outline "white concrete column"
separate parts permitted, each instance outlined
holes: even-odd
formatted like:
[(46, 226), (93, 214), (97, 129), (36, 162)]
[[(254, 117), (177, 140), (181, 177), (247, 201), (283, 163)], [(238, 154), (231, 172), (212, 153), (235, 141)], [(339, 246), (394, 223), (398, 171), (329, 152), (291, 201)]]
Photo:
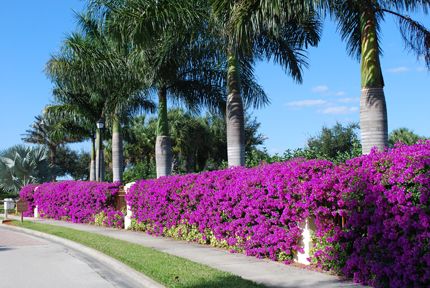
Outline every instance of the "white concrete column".
[[(132, 213), (130, 205), (126, 202), (127, 211), (124, 220), (124, 228), (126, 229), (130, 229), (131, 227), (131, 221)], [(135, 183), (136, 182), (132, 182), (125, 185), (124, 190), (125, 190), (125, 194), (129, 194), (128, 193), (130, 189)]]
[[(39, 209), (37, 204), (34, 209), (34, 218), (38, 218), (40, 217), (39, 213)], [(35, 187), (34, 192), (36, 192), (39, 187), (37, 187), (39, 186)]]
[(34, 218), (39, 218), (40, 216), (38, 210), (38, 205), (36, 205), (34, 209)]
[(302, 234), (301, 245), (303, 248), (303, 253), (299, 252), (297, 252), (297, 254), (294, 260), (298, 263), (306, 265), (310, 265), (311, 264), (308, 258), (310, 258), (310, 251), (312, 247), (312, 241), (311, 236), (312, 234), (315, 230), (314, 223), (314, 219), (311, 217), (307, 217), (304, 222), (299, 225), (303, 230), (302, 229)]

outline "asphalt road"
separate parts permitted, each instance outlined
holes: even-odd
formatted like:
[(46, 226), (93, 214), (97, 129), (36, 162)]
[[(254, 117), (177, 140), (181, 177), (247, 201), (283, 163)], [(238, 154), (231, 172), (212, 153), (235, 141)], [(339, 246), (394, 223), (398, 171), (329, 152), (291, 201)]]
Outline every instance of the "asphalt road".
[(86, 288), (110, 288), (114, 287), (129, 288), (141, 287), (123, 275), (118, 275), (110, 270), (106, 265), (88, 256), (56, 243), (22, 233), (10, 230), (0, 226), (0, 288), (52, 288), (75, 288), (79, 287)]

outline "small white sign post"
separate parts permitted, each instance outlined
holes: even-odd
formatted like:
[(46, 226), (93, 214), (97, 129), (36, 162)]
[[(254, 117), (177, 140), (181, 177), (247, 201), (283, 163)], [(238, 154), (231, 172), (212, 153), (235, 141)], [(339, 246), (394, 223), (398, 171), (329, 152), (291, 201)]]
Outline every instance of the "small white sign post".
[(7, 219), (8, 217), (8, 210), (14, 209), (15, 208), (15, 204), (14, 200), (10, 198), (6, 198), (5, 200), (4, 198), (4, 218)]

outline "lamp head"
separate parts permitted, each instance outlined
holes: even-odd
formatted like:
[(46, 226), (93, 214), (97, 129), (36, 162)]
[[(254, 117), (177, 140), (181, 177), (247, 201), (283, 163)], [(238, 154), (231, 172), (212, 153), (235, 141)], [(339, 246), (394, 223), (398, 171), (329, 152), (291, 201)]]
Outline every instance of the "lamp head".
[(98, 129), (103, 129), (104, 127), (104, 123), (103, 119), (99, 119), (96, 124)]

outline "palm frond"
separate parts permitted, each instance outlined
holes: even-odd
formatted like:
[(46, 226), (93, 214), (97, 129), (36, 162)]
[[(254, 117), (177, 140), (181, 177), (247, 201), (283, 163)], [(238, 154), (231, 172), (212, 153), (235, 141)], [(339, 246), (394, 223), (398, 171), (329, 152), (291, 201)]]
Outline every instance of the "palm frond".
[(394, 11), (391, 11), (387, 9), (382, 9), (383, 12), (391, 14), (395, 16), (398, 20), (401, 34), (407, 48), (412, 52), (416, 54), (418, 58), (423, 57), (428, 69), (430, 69), (430, 31), (420, 23), (412, 19), (408, 16), (403, 15)]

